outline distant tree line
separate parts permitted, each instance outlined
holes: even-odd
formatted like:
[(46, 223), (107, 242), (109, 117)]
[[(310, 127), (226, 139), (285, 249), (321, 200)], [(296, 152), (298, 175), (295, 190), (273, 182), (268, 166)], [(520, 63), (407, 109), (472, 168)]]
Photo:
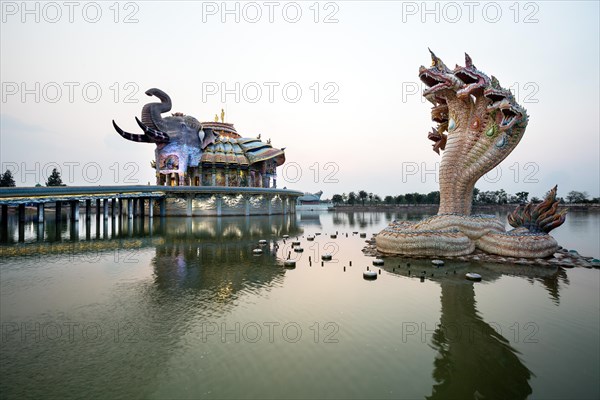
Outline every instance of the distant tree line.
[[(336, 205), (375, 205), (384, 204), (388, 205), (415, 204), (439, 204), (440, 200), (440, 191), (433, 191), (426, 194), (416, 192), (397, 195), (396, 196), (388, 195), (383, 198), (378, 195), (362, 190), (355, 192), (332, 195), (332, 202)], [(487, 204), (491, 205), (512, 204), (521, 204), (529, 202), (529, 192), (524, 191), (513, 194), (509, 194), (503, 189), (495, 191), (482, 191), (474, 187), (473, 194), (473, 204), (483, 205)], [(581, 204), (579, 203), (588, 204), (600, 203), (600, 197), (590, 199), (586, 192), (570, 191), (565, 198), (560, 197), (556, 198), (562, 203)], [(530, 199), (533, 203), (538, 203), (543, 200), (535, 196)]]
[[(16, 184), (11, 171), (7, 169), (4, 173), (0, 175), (0, 187), (15, 187)], [(51, 173), (46, 182), (46, 186), (66, 186), (66, 184), (63, 184), (60, 174), (56, 168), (54, 168)], [(42, 186), (37, 184), (36, 186)]]

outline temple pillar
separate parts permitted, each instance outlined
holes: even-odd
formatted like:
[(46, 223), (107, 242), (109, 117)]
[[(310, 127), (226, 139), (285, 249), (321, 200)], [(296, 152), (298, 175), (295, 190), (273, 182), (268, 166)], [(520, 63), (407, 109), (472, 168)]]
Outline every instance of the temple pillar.
[(244, 196), (245, 204), (245, 215), (248, 216), (250, 215), (250, 200), (251, 196), (249, 194), (248, 196)]
[(44, 203), (37, 203), (37, 222), (40, 223), (44, 223), (45, 205)]
[(216, 167), (213, 165), (211, 172), (212, 176), (212, 186), (216, 186)]
[(229, 185), (229, 167), (226, 163), (224, 171), (225, 175), (225, 187), (228, 187)]
[(193, 196), (191, 195), (187, 195), (186, 198), (186, 203), (187, 201), (186, 208), (186, 216), (191, 217), (192, 215), (192, 200)]
[(221, 216), (222, 214), (222, 195), (216, 195), (216, 200), (217, 216)]

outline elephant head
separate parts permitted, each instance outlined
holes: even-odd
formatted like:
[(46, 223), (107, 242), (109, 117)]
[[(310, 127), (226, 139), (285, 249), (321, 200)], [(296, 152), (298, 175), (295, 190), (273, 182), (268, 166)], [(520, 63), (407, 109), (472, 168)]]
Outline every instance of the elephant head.
[(175, 113), (168, 117), (163, 118), (161, 114), (171, 110), (171, 99), (166, 93), (158, 89), (154, 88), (145, 92), (149, 96), (155, 96), (160, 99), (160, 103), (148, 103), (142, 108), (141, 122), (136, 116), (136, 121), (144, 133), (140, 134), (134, 134), (123, 131), (113, 120), (113, 125), (116, 131), (125, 139), (137, 142), (156, 143), (156, 174), (164, 174), (177, 173), (179, 177), (179, 184), (183, 185), (188, 167), (197, 167), (200, 161), (202, 150), (215, 141), (218, 136), (211, 128), (204, 128), (196, 118), (179, 113)]

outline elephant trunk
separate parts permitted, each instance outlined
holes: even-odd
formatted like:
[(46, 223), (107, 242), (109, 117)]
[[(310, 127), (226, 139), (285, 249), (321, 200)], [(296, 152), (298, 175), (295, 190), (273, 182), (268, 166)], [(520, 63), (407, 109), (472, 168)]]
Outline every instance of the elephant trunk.
[(146, 91), (146, 95), (158, 97), (161, 101), (160, 103), (149, 103), (143, 106), (141, 118), (143, 124), (158, 131), (167, 131), (166, 126), (162, 118), (161, 114), (170, 111), (172, 106), (171, 99), (166, 93), (161, 90), (156, 88), (153, 88)]

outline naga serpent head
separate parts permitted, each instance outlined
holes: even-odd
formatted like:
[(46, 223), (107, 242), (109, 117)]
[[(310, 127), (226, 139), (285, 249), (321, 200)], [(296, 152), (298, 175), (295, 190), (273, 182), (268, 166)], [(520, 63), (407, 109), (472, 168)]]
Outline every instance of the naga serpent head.
[(435, 55), (430, 49), (432, 61), (432, 66), (428, 68), (421, 66), (419, 70), (419, 78), (428, 88), (423, 92), (423, 96), (427, 97), (429, 101), (436, 101), (435, 96), (431, 96), (441, 91), (446, 90), (456, 90), (462, 83), (455, 77), (450, 69), (444, 64), (442, 60)]
[(493, 75), (489, 86), (484, 90), (483, 94), (490, 102), (486, 110), (493, 116), (495, 112), (495, 121), (500, 131), (507, 131), (509, 130), (518, 123), (527, 122), (527, 117), (526, 110), (518, 104), (509, 90), (501, 87), (498, 80)]
[(557, 191), (557, 185), (549, 191), (544, 201), (538, 204), (531, 202), (525, 206), (521, 205), (512, 213), (508, 215), (508, 221), (510, 225), (516, 228), (523, 227), (527, 228), (531, 232), (541, 232), (548, 233), (555, 228), (563, 224), (566, 217), (567, 209), (558, 210), (559, 202), (556, 197)]
[(477, 69), (473, 64), (472, 60), (469, 55), (465, 52), (465, 66), (463, 67), (457, 65), (452, 73), (465, 85), (457, 91), (457, 97), (461, 99), (467, 98), (471, 95), (479, 95), (483, 93), (484, 89), (490, 85), (490, 78), (485, 74)]

